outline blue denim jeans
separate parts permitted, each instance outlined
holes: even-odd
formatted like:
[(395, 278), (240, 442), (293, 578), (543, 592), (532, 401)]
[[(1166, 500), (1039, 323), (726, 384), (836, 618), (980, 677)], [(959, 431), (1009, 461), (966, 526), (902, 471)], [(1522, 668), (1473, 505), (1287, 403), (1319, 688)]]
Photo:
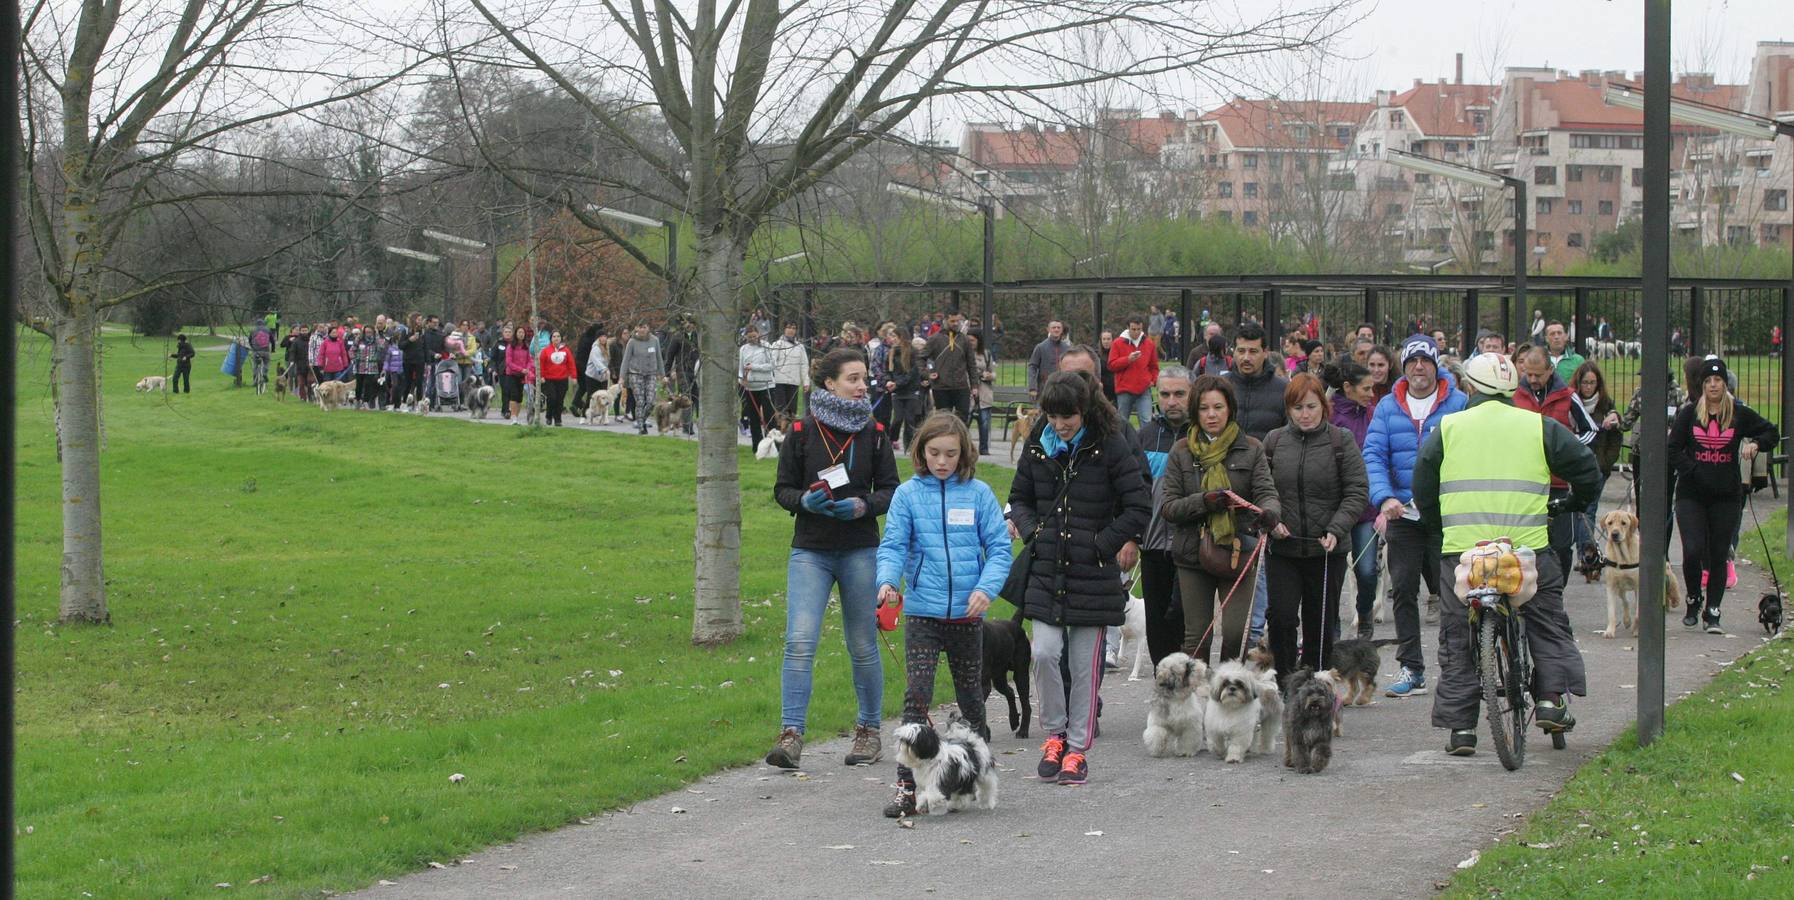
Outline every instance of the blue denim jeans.
[[(1248, 646), (1255, 645), (1265, 633), (1268, 602), (1268, 595), (1266, 573), (1266, 566), (1261, 563), (1257, 568), (1253, 602), (1249, 627)], [(1267, 540), (1266, 536), (1261, 536), (1260, 541)]]
[(1573, 518), (1573, 543), (1578, 548), (1589, 542), (1594, 541), (1599, 537), (1598, 520), (1600, 499), (1607, 479), (1604, 475), (1595, 494), (1595, 500), (1584, 510)]
[(1376, 598), (1379, 580), (1378, 559), (1380, 536), (1376, 533), (1375, 520), (1355, 525), (1352, 532), (1352, 552), (1357, 560), (1354, 567), (1355, 584), (1357, 593), (1355, 604), (1358, 617), (1361, 623), (1369, 623)]
[(839, 585), (843, 618), (843, 629), (852, 665), (853, 681), (859, 709), (857, 724), (877, 728), (881, 721), (884, 678), (878, 648), (876, 613), (876, 546), (852, 550), (824, 551), (793, 549), (788, 560), (787, 624), (781, 682), (782, 726), (804, 732), (813, 682), (812, 673), (823, 620), (832, 589)]
[(1116, 392), (1116, 408), (1120, 419), (1126, 421), (1131, 413), (1135, 414), (1142, 425), (1151, 418), (1153, 401), (1150, 392), (1146, 392), (1135, 394)]

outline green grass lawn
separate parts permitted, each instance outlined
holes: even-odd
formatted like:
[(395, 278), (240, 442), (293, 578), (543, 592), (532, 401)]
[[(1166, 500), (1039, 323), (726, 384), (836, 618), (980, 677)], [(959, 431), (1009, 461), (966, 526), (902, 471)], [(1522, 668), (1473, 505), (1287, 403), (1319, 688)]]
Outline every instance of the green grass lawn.
[[(1653, 897), (1794, 896), (1794, 704), (1794, 641), (1779, 639), (1742, 658), (1701, 690), (1669, 709), (1664, 737), (1649, 748), (1640, 749), (1631, 730), (1580, 770), (1546, 809), (1454, 880), (1446, 896), (1649, 896)], [(1779, 570), (1786, 575), (1788, 562), (1781, 557), (1782, 513), (1763, 524)], [(1761, 564), (1762, 546), (1754, 533), (1746, 533), (1739, 550)], [(1747, 618), (1734, 626), (1754, 633), (1754, 603), (1740, 603), (1732, 614)]]
[[(754, 761), (776, 736), (789, 517), (770, 500), (773, 465), (743, 452), (745, 638), (716, 652), (690, 647), (694, 444), (668, 439), (485, 426), (414, 416), (321, 410), (229, 388), (215, 353), (199, 357), (191, 396), (136, 395), (130, 388), (140, 374), (163, 372), (161, 343), (107, 337), (103, 474), (111, 627), (58, 627), (59, 487), (44, 343), (27, 339), (19, 378), (18, 893), (22, 896), (187, 896), (262, 878), (281, 896), (345, 889), (658, 794), (721, 767)], [(854, 705), (837, 616), (822, 639), (809, 732), (818, 739), (851, 726)], [(902, 673), (887, 660), (886, 713), (900, 710)], [(991, 466), (980, 473), (1006, 494), (1009, 473)]]

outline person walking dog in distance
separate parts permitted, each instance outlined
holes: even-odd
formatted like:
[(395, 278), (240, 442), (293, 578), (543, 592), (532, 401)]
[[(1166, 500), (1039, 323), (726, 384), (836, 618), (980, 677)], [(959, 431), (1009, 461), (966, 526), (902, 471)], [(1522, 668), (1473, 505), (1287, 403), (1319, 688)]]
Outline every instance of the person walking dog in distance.
[(884, 682), (877, 642), (877, 557), (880, 538), (877, 517), (886, 513), (898, 484), (892, 446), (882, 426), (872, 419), (865, 358), (858, 350), (838, 349), (826, 354), (812, 366), (812, 389), (806, 413), (781, 445), (774, 493), (777, 503), (796, 518), (787, 573), (787, 619), (781, 681), (781, 731), (764, 761), (780, 768), (797, 768), (801, 761), (817, 643), (832, 590), (839, 588), (843, 630), (851, 662), (858, 712), (852, 748), (845, 759), (847, 765), (872, 764), (881, 756), (880, 728)]
[(191, 394), (191, 374), (192, 362), (195, 356), (195, 350), (185, 334), (178, 334), (176, 349), (169, 357), (175, 361), (174, 372), (169, 393), (180, 393), (184, 384), (186, 393)]

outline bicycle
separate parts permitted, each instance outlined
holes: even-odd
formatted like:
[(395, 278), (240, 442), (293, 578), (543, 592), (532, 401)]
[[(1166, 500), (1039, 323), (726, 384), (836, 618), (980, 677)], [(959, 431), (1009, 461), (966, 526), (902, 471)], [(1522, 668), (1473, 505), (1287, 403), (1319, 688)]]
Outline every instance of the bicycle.
[[(1524, 763), (1526, 734), (1537, 712), (1532, 690), (1533, 666), (1521, 608), (1536, 589), (1537, 571), (1529, 550), (1517, 551), (1507, 538), (1480, 542), (1463, 560), (1469, 567), (1464, 581), (1469, 588), (1464, 594), (1472, 637), (1470, 651), (1481, 685), (1482, 703), (1498, 758), (1506, 770), (1518, 770)], [(1551, 736), (1554, 749), (1564, 749), (1568, 743), (1563, 732), (1553, 732)]]
[(268, 382), (270, 354), (263, 352), (252, 353), (253, 361), (253, 382), (255, 393), (259, 396), (264, 394), (267, 388)]

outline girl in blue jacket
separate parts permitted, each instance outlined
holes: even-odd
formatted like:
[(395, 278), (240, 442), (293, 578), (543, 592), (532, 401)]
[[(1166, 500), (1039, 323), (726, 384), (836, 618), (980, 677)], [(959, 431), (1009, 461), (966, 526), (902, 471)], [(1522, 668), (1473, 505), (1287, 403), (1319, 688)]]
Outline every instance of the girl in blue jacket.
[[(896, 489), (886, 516), (885, 529), (876, 555), (880, 606), (897, 601), (900, 580), (910, 591), (904, 600), (907, 685), (902, 722), (927, 722), (940, 654), (946, 653), (960, 711), (970, 726), (988, 741), (982, 681), (982, 617), (1008, 577), (1011, 561), (1011, 543), (999, 503), (989, 486), (974, 478), (977, 455), (966, 425), (952, 412), (937, 412), (925, 420), (910, 446), (915, 476)], [(893, 818), (914, 814), (916, 790), (912, 772), (899, 765), (895, 798), (885, 807), (884, 814)]]

